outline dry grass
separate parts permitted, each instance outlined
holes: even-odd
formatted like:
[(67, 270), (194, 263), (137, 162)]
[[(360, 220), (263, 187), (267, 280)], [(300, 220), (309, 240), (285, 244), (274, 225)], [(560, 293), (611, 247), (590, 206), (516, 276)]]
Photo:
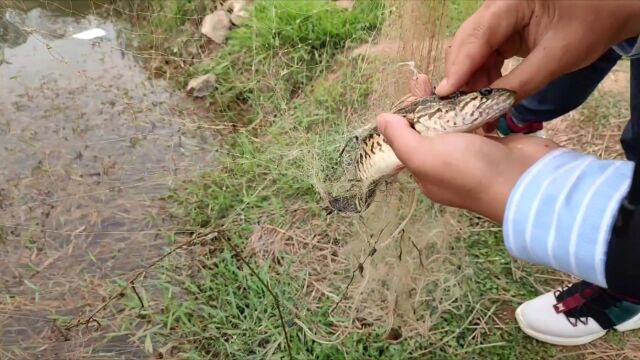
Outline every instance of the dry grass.
[[(322, 185), (323, 161), (333, 158), (350, 132), (370, 122), (394, 101), (407, 93), (408, 67), (397, 67), (398, 62), (415, 61), (418, 69), (437, 81), (442, 72), (442, 52), (453, 2), (390, 1), (390, 18), (365, 47), (355, 45), (312, 51), (297, 43), (257, 53), (261, 40), (245, 36), (236, 46), (245, 52), (221, 65), (209, 62), (207, 44), (198, 36), (188, 36), (203, 14), (173, 16), (186, 22), (176, 41), (189, 45), (185, 57), (169, 52), (166, 42), (151, 48), (152, 67), (166, 75), (184, 76), (185, 66), (202, 61), (202, 65), (186, 72), (225, 71), (227, 89), (238, 95), (226, 100), (246, 105), (253, 125), (226, 133), (221, 167), (179, 187), (173, 199), (190, 228), (232, 224), (230, 237), (279, 297), (295, 352), (302, 358), (425, 358), (550, 358), (557, 349), (537, 343), (518, 332), (512, 313), (516, 304), (570, 279), (560, 274), (511, 261), (503, 248), (499, 228), (464, 213), (435, 206), (419, 194), (407, 175), (381, 193), (372, 208), (360, 218), (326, 217), (314, 188)], [(140, 281), (144, 309), (131, 291), (99, 318), (114, 337), (101, 350), (110, 355), (127, 350), (190, 358), (264, 358), (286, 352), (271, 298), (234, 251), (217, 242), (191, 248), (160, 264), (153, 275)], [(550, 135), (562, 144), (608, 157), (621, 157), (617, 138), (624, 121), (624, 71), (615, 70), (588, 105), (547, 127)], [(104, 333), (94, 333), (92, 328), (67, 332), (50, 319), (64, 315), (63, 320), (94, 309), (119, 290), (126, 273), (116, 279), (85, 279), (82, 296), (88, 306), (62, 309), (53, 297), (38, 302), (21, 295), (13, 301), (0, 304), (0, 314), (22, 309), (42, 313), (55, 308), (55, 316), (38, 318), (53, 325), (39, 328), (30, 335), (47, 344), (45, 357), (61, 353), (81, 357), (92, 351), (89, 341), (104, 340)], [(621, 342), (610, 338), (562, 355), (592, 358), (599, 354), (612, 358), (637, 356), (637, 342), (626, 334)], [(213, 123), (209, 114), (171, 112), (180, 120), (198, 129), (238, 129), (237, 124)], [(48, 280), (69, 262), (58, 262), (79, 240), (65, 245), (37, 264)], [(99, 251), (106, 256), (86, 264), (107, 265), (125, 271), (128, 265), (108, 261), (108, 241), (103, 241)], [(242, 65), (237, 75), (228, 69), (237, 59)], [(318, 63), (299, 61), (312, 53), (320, 59)], [(52, 297), (66, 285), (53, 283)], [(164, 32), (165, 23), (154, 23), (154, 31)], [(71, 230), (71, 239), (89, 235)], [(144, 246), (127, 249), (140, 254)], [(322, 44), (322, 36), (307, 38)], [(252, 56), (267, 60), (259, 63)]]
[(593, 154), (601, 158), (612, 159), (625, 159), (619, 140), (621, 133), (629, 118), (629, 78), (628, 65), (623, 62), (616, 66), (600, 85), (590, 99), (580, 108), (554, 121), (546, 127), (549, 136), (563, 146)]

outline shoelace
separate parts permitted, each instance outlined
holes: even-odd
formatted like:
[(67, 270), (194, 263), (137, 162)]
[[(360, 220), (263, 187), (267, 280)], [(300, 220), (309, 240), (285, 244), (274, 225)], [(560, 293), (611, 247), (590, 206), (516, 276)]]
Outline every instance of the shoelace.
[[(561, 297), (566, 299), (565, 293), (569, 292), (573, 292), (574, 287), (580, 287), (582, 283), (576, 283), (569, 286), (564, 286), (564, 284), (560, 290), (554, 290), (554, 296), (558, 304), (554, 305), (554, 309), (558, 312), (562, 312), (567, 320), (573, 327), (577, 327), (579, 322), (584, 325), (588, 325), (589, 316), (584, 318), (578, 317), (570, 317), (567, 312), (572, 309), (567, 309), (563, 307), (562, 309), (558, 309), (557, 305), (562, 304)], [(579, 309), (584, 305), (582, 303), (575, 308)], [(577, 291), (576, 294), (580, 293), (580, 291)]]
[[(594, 285), (580, 281), (569, 286), (564, 286), (559, 290), (554, 291), (554, 296), (557, 302), (554, 306), (555, 312), (564, 314), (567, 320), (573, 327), (577, 327), (579, 323), (584, 325), (588, 325), (590, 308), (598, 308), (602, 306), (606, 308), (615, 307), (619, 307), (622, 301), (605, 290)], [(593, 304), (596, 299), (601, 301), (605, 304)], [(576, 316), (581, 313), (585, 316)]]

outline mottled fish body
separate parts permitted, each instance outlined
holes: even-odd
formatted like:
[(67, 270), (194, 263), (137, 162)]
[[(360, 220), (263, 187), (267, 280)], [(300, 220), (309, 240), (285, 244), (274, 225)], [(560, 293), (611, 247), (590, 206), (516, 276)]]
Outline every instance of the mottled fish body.
[[(508, 111), (515, 101), (515, 93), (509, 89), (486, 88), (475, 92), (459, 93), (446, 97), (431, 96), (418, 99), (394, 108), (391, 112), (405, 117), (416, 131), (425, 137), (448, 133), (457, 132), (461, 133), (474, 131)], [(334, 198), (330, 200), (331, 207), (337, 212), (356, 213), (364, 211), (371, 204), (371, 199), (375, 194), (375, 188), (387, 178), (394, 175), (403, 169), (402, 164), (377, 128), (373, 128), (361, 141), (355, 159), (355, 172), (358, 184), (354, 194)]]

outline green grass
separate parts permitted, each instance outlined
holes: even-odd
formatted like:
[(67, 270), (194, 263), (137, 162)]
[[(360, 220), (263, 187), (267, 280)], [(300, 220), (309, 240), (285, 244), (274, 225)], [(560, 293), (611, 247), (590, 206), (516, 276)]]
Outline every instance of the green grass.
[(272, 117), (288, 104), (292, 98), (297, 97), (308, 83), (326, 71), (331, 65), (331, 60), (347, 47), (366, 41), (381, 24), (382, 2), (377, 0), (358, 2), (352, 12), (338, 11), (330, 1), (260, 1), (256, 3), (251, 20), (244, 26), (232, 32), (226, 45), (213, 61), (195, 66), (186, 72), (183, 83), (193, 76), (212, 73), (218, 78), (219, 86), (213, 97), (213, 109), (229, 115), (234, 121), (247, 122)]
[(611, 125), (611, 120), (625, 120), (629, 118), (628, 94), (612, 92), (602, 93), (596, 92), (587, 100), (580, 110), (581, 119), (588, 123), (594, 124), (596, 129), (600, 131), (606, 131)]

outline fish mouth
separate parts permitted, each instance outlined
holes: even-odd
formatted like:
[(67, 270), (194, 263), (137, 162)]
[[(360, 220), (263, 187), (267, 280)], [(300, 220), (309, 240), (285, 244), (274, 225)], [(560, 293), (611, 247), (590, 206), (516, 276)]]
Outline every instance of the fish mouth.
[(333, 212), (341, 213), (356, 214), (360, 213), (355, 196), (337, 196), (329, 199), (329, 209)]
[(506, 100), (504, 106), (502, 106), (499, 110), (500, 114), (499, 114), (495, 117), (498, 117), (505, 113), (511, 109), (515, 103), (516, 97), (516, 92), (510, 89), (499, 88), (494, 90), (500, 91), (499, 98)]
[(503, 91), (510, 101), (510, 102), (508, 106), (509, 108), (513, 106), (515, 102), (517, 94), (516, 91), (508, 89), (502, 88), (499, 89), (502, 93)]
[(373, 186), (366, 191), (361, 192), (349, 193), (339, 196), (332, 196), (328, 199), (329, 209), (331, 213), (338, 213), (346, 215), (357, 215), (367, 210), (370, 206), (376, 194), (376, 186)]

